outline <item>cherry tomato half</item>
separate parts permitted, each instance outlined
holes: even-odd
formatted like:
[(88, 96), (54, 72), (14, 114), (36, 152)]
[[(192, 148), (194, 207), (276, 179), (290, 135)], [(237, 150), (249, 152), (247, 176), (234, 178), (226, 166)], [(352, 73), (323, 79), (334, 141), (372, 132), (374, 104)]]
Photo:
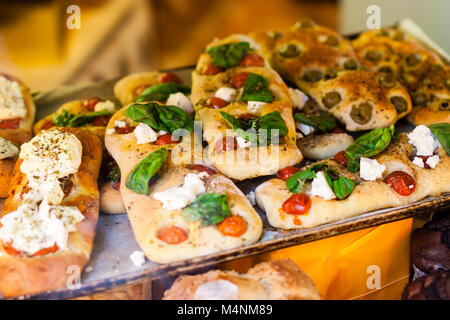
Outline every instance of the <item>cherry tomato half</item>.
[(188, 236), (187, 232), (183, 229), (175, 226), (170, 226), (172, 227), (166, 227), (162, 229), (158, 232), (157, 237), (160, 240), (165, 242), (169, 244), (178, 244), (184, 242), (188, 237)]
[(150, 88), (150, 84), (142, 84), (140, 85), (134, 89), (134, 95), (132, 95), (136, 98), (140, 96), (144, 90), (148, 88), (149, 86)]
[(208, 64), (207, 67), (206, 65), (202, 71), (202, 75), (206, 75), (210, 76), (211, 75), (215, 75), (223, 71), (222, 70), (220, 67), (215, 66), (211, 64)]
[(111, 116), (96, 116), (98, 117), (93, 118), (92, 123), (93, 126), (97, 126), (106, 127), (109, 121), (110, 117)]
[(385, 182), (390, 185), (391, 188), (399, 194), (403, 196), (407, 196), (411, 194), (415, 190), (416, 186), (416, 182), (414, 178), (409, 174), (403, 171), (394, 171), (386, 177)]
[(235, 138), (233, 137), (225, 137), (220, 140), (216, 142), (215, 147), (215, 152), (218, 153), (222, 153), (227, 151), (234, 150), (237, 148), (237, 143)]
[(345, 151), (340, 151), (334, 156), (334, 160), (340, 164), (345, 167), (347, 167), (348, 163), (348, 161), (345, 154)]
[(165, 73), (160, 76), (159, 81), (161, 83), (167, 83), (171, 82), (181, 84), (183, 83), (182, 79), (176, 74), (172, 72), (167, 72), (169, 73)]
[(97, 103), (102, 101), (104, 100), (95, 97), (91, 97), (86, 100), (84, 104), (89, 111), (94, 111)]
[(159, 136), (155, 142), (153, 143), (156, 145), (165, 145), (170, 144), (177, 143), (177, 140), (173, 139), (171, 134), (165, 134), (160, 136)]
[(282, 169), (277, 172), (276, 177), (276, 178), (281, 179), (285, 181), (289, 179), (292, 175), (299, 171), (299, 169), (295, 167), (291, 166)]
[(0, 129), (16, 129), (19, 127), (21, 118), (17, 117), (17, 118), (6, 119), (0, 120)]
[(422, 159), (424, 164), (424, 168), (428, 169), (432, 168), (427, 164), (426, 160), (427, 161), (430, 156), (417, 156)]
[(221, 233), (226, 236), (240, 237), (241, 236), (247, 231), (248, 225), (247, 227), (247, 223), (241, 216), (235, 215), (233, 215), (226, 218), (221, 222), (218, 224), (218, 228)]
[(33, 257), (43, 255), (44, 255), (58, 251), (59, 248), (57, 244), (56, 243), (51, 247), (42, 249), (36, 252), (31, 256)]
[(264, 58), (261, 56), (255, 53), (250, 53), (246, 55), (240, 63), (241, 66), (248, 67), (263, 67), (265, 64)]
[(287, 213), (293, 215), (306, 215), (309, 211), (311, 207), (311, 200), (308, 195), (304, 193), (300, 193), (298, 194), (294, 194), (284, 202), (282, 206), (282, 210)]
[(120, 134), (128, 134), (134, 132), (135, 128), (135, 126), (127, 126), (123, 127), (115, 127), (115, 133)]
[(245, 84), (249, 75), (249, 72), (240, 72), (233, 75), (230, 81), (230, 84), (236, 89), (242, 88)]
[(190, 169), (195, 170), (201, 172), (205, 172), (210, 175), (218, 173), (214, 169), (203, 165), (198, 164), (194, 164), (189, 167)]
[(229, 102), (220, 98), (216, 97), (212, 97), (207, 99), (206, 105), (210, 108), (216, 109), (220, 109), (226, 107), (229, 103)]

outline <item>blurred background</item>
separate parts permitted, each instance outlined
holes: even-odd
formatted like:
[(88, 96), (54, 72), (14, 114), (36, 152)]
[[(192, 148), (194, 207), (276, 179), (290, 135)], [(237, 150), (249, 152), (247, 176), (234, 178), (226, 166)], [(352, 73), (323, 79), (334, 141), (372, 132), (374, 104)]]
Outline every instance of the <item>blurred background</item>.
[[(450, 52), (450, 37), (448, 33), (450, 26), (450, 1), (446, 0), (280, 0), (273, 1), (263, 0), (95, 0), (76, 1), (26, 0), (7, 1), (0, 0), (0, 71), (18, 76), (34, 91), (47, 90), (66, 84), (85, 83), (118, 77), (132, 72), (154, 69), (165, 69), (195, 64), (197, 57), (206, 44), (214, 38), (238, 32), (243, 33), (262, 28), (273, 28), (290, 25), (300, 18), (308, 16), (318, 23), (337, 30), (344, 34), (351, 34), (366, 29), (367, 8), (371, 4), (380, 5), (382, 25), (389, 25), (405, 17), (410, 17), (417, 23), (446, 51)], [(77, 11), (67, 10), (70, 5), (76, 5), (81, 9), (77, 18)], [(72, 28), (77, 21), (79, 28)]]

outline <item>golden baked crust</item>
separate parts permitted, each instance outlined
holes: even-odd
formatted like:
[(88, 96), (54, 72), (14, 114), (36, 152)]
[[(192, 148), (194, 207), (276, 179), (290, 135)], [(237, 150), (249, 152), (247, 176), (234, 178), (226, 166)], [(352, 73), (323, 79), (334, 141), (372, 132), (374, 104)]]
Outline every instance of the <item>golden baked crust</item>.
[(352, 173), (331, 159), (325, 160), (329, 166), (347, 177), (359, 181), (350, 196), (343, 200), (326, 200), (317, 196), (311, 198), (311, 208), (308, 214), (295, 216), (286, 213), (281, 210), (283, 203), (293, 194), (286, 188), (286, 182), (280, 179), (272, 179), (258, 186), (255, 191), (256, 200), (259, 207), (265, 211), (269, 222), (272, 226), (285, 229), (304, 228), (309, 228), (323, 224), (347, 218), (364, 213), (380, 209), (405, 205), (418, 201), (428, 196), (437, 196), (442, 193), (450, 191), (450, 158), (443, 149), (439, 148), (440, 163), (433, 169), (424, 169), (411, 162), (412, 147), (408, 142), (407, 134), (401, 134), (399, 140), (393, 141), (387, 149), (375, 157), (379, 163), (387, 166), (382, 178), (384, 178), (394, 171), (404, 171), (413, 176), (417, 184), (415, 191), (408, 196), (402, 196), (398, 194), (386, 183), (380, 180), (372, 181), (362, 181), (358, 173)]
[[(191, 97), (196, 113), (196, 120), (201, 121), (203, 129), (203, 136), (209, 145), (208, 151), (209, 161), (220, 171), (232, 179), (242, 180), (275, 173), (282, 167), (293, 165), (301, 161), (302, 156), (295, 143), (296, 136), (295, 131), (295, 123), (292, 116), (292, 106), (287, 87), (279, 75), (270, 67), (266, 61), (264, 67), (247, 67), (239, 66), (231, 68), (212, 76), (201, 74), (205, 66), (211, 63), (211, 58), (208, 53), (204, 52), (200, 56), (196, 69), (192, 74), (192, 93)], [(218, 141), (229, 135), (236, 136), (235, 132), (219, 112), (225, 112), (236, 117), (244, 115), (262, 116), (275, 111), (279, 111), (288, 129), (288, 134), (281, 140), (279, 145), (274, 145), (258, 147), (240, 148), (234, 150), (216, 153), (215, 146)], [(209, 108), (205, 105), (208, 98), (212, 97), (217, 90), (222, 87), (229, 87), (230, 79), (236, 74), (242, 72), (255, 73), (266, 78), (269, 83), (269, 90), (274, 94), (274, 102), (265, 104), (253, 112), (249, 110), (246, 102), (238, 101), (233, 101), (225, 107), (220, 109)], [(223, 39), (215, 39), (208, 47), (241, 41), (249, 42), (255, 51), (259, 51), (259, 45), (247, 36), (241, 35), (233, 35)]]
[(151, 86), (159, 83), (159, 77), (161, 76), (161, 72), (153, 71), (151, 72), (143, 72), (131, 74), (126, 76), (122, 78), (115, 84), (114, 89), (114, 96), (121, 102), (122, 106), (132, 103), (137, 96), (136, 94), (136, 90), (139, 86), (143, 85), (147, 85)]
[[(5, 297), (12, 297), (36, 293), (57, 288), (65, 285), (71, 274), (67, 268), (71, 266), (77, 266), (81, 270), (88, 260), (93, 246), (93, 242), (99, 211), (99, 198), (97, 186), (97, 178), (100, 166), (102, 154), (102, 147), (101, 142), (97, 137), (82, 129), (66, 128), (60, 128), (59, 130), (74, 133), (82, 144), (83, 148), (82, 160), (78, 172), (74, 175), (72, 180), (74, 184), (72, 190), (63, 200), (61, 205), (76, 206), (85, 217), (77, 226), (78, 231), (70, 233), (67, 250), (36, 257), (24, 257), (8, 255), (1, 245), (0, 250), (0, 292)], [(27, 176), (20, 171), (21, 158), (15, 165), (10, 189), (2, 211), (2, 216), (16, 210), (22, 201), (20, 196), (27, 184)]]
[(99, 190), (100, 194), (100, 210), (102, 213), (113, 214), (122, 214), (126, 213), (126, 211), (123, 203), (121, 194), (119, 190), (114, 189), (110, 183), (106, 183), (101, 186)]
[[(412, 108), (411, 100), (406, 90), (399, 82), (395, 82), (392, 87), (388, 88), (382, 85), (382, 81), (383, 73), (375, 73), (363, 70), (351, 70), (347, 71), (338, 72), (337, 77), (329, 80), (322, 80), (315, 83), (310, 89), (308, 93), (318, 104), (321, 109), (328, 111), (346, 125), (346, 129), (350, 131), (355, 131), (368, 130), (381, 127), (387, 127), (394, 123), (400, 118), (404, 116), (410, 112)], [(336, 94), (337, 92), (340, 97), (340, 101), (329, 108), (325, 105), (327, 95)], [(400, 99), (401, 103), (397, 108), (394, 104), (395, 99)], [(367, 104), (371, 107), (366, 112), (362, 107), (363, 104)]]
[(227, 280), (239, 287), (237, 300), (320, 300), (321, 298), (311, 278), (305, 273), (290, 259), (283, 259), (260, 263), (252, 268), (245, 274), (241, 274), (231, 271), (225, 271), (215, 270), (202, 274), (191, 276), (180, 276), (168, 290), (164, 294), (163, 300), (194, 300), (197, 288), (201, 285), (208, 282), (220, 280)]
[[(199, 173), (184, 166), (182, 161), (191, 160), (177, 156), (180, 151), (179, 144), (172, 144), (161, 146), (150, 144), (137, 145), (135, 134), (120, 135), (115, 133), (106, 135), (105, 141), (106, 147), (121, 169), (121, 185), (120, 189), (123, 201), (137, 241), (148, 258), (154, 262), (167, 263), (204, 255), (253, 243), (258, 240), (262, 232), (262, 221), (244, 194), (227, 178), (219, 174), (213, 174), (206, 178), (205, 183), (206, 190), (218, 193), (226, 193), (232, 213), (240, 216), (246, 220), (248, 227), (247, 231), (240, 237), (223, 236), (216, 226), (200, 227), (200, 221), (187, 222), (183, 219), (181, 210), (167, 210), (162, 207), (162, 203), (153, 197), (154, 193), (166, 190), (172, 187), (179, 186), (181, 182), (188, 173)], [(149, 154), (163, 147), (169, 150), (175, 149), (179, 152), (169, 153), (168, 164), (159, 174), (160, 178), (149, 187), (149, 195), (138, 194), (126, 187), (126, 178), (136, 165)], [(177, 245), (167, 244), (157, 238), (157, 234), (164, 226), (176, 226), (185, 229), (189, 236), (187, 240)], [(108, 128), (114, 128), (114, 120), (124, 120), (123, 112), (128, 108), (124, 107), (114, 115), (108, 124)]]

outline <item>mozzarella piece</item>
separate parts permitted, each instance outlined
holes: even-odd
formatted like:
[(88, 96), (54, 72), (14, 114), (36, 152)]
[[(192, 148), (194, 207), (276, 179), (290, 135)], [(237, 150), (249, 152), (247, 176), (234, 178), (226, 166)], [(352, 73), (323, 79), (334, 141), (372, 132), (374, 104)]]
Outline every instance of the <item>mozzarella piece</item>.
[(317, 173), (316, 174), (316, 178), (313, 179), (311, 189), (311, 193), (310, 191), (311, 196), (317, 196), (321, 197), (326, 200), (330, 200), (336, 198), (336, 197), (333, 191), (326, 180), (324, 173), (321, 171)]
[(235, 98), (237, 91), (236, 89), (227, 87), (222, 87), (216, 91), (215, 96), (216, 97), (217, 97), (228, 102), (230, 102)]
[(107, 135), (110, 135), (115, 133), (115, 128), (109, 128), (111, 129), (107, 129), (106, 132)]
[(299, 122), (296, 123), (296, 128), (299, 130), (306, 136), (314, 132), (315, 130), (316, 129), (312, 126), (307, 125)]
[(239, 287), (233, 283), (227, 280), (219, 280), (206, 282), (200, 285), (196, 290), (194, 294), (194, 300), (234, 300), (238, 298), (239, 291)]
[(131, 253), (129, 257), (134, 265), (137, 267), (138, 267), (142, 266), (145, 262), (145, 256), (144, 252), (137, 250)]
[(156, 141), (158, 137), (156, 132), (148, 125), (143, 123), (139, 123), (136, 127), (134, 131), (135, 136), (137, 140), (137, 144), (139, 145), (144, 144), (151, 143)]
[(204, 184), (204, 182), (200, 179), (206, 175), (188, 173), (185, 177), (183, 186), (178, 187), (174, 187), (164, 191), (155, 193), (153, 197), (163, 203), (163, 208), (169, 210), (175, 210), (183, 208), (190, 204), (200, 194), (206, 191)]
[(11, 157), (17, 154), (18, 154), (19, 151), (17, 147), (10, 141), (2, 137), (0, 137), (0, 159), (3, 159)]
[(440, 159), (438, 155), (434, 155), (430, 157), (429, 157), (426, 162), (427, 165), (432, 169), (436, 167), (439, 164), (440, 160)]
[(121, 128), (126, 127), (126, 122), (124, 121), (119, 120), (115, 120), (115, 126)]
[(309, 97), (303, 93), (303, 92), (298, 89), (290, 88), (288, 88), (289, 94), (292, 104), (293, 107), (298, 109), (300, 110), (304, 107), (305, 103), (309, 100)]
[(252, 143), (251, 143), (240, 136), (236, 136), (236, 142), (239, 148), (244, 148), (251, 147), (252, 145)]
[(0, 119), (6, 119), (19, 117), (23, 118), (27, 115), (27, 110), (25, 104), (19, 84), (15, 81), (9, 80), (7, 78), (0, 76)]
[(250, 191), (246, 196), (249, 200), (252, 205), (255, 206), (256, 204), (255, 192), (254, 191)]
[(429, 156), (433, 155), (434, 151), (440, 146), (439, 142), (435, 139), (431, 132), (431, 131), (428, 127), (423, 125), (418, 125), (412, 132), (408, 134), (409, 141), (416, 149), (416, 154), (420, 156)]
[(360, 175), (362, 179), (369, 181), (374, 181), (379, 178), (382, 178), (382, 174), (386, 169), (385, 165), (381, 164), (379, 164), (377, 160), (368, 158), (361, 157), (360, 162)]
[(265, 102), (255, 101), (248, 101), (248, 104), (247, 109), (252, 112), (257, 112), (260, 108), (266, 104)]
[(97, 112), (105, 110), (111, 113), (113, 113), (115, 110), (115, 106), (113, 102), (108, 100), (106, 101), (101, 101), (96, 104), (95, 107), (94, 111)]
[(176, 106), (180, 108), (187, 113), (191, 113), (195, 111), (192, 104), (188, 97), (187, 97), (181, 92), (176, 92), (178, 93), (171, 94), (168, 98), (166, 105), (172, 105)]
[(418, 166), (422, 168), (424, 168), (425, 165), (423, 159), (419, 157), (414, 157), (413, 161), (412, 162)]

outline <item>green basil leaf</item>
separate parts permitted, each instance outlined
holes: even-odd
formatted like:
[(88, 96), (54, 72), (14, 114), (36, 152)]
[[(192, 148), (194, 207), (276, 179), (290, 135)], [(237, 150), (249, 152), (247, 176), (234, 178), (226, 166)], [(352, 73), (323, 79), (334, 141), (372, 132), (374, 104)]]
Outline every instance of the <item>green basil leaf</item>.
[(305, 170), (299, 171), (294, 174), (286, 181), (286, 185), (289, 191), (293, 193), (299, 193), (304, 191), (304, 185), (308, 180), (312, 180), (316, 177), (316, 173), (328, 167), (327, 163), (318, 163), (312, 166), (311, 166)]
[(164, 83), (154, 85), (145, 89), (133, 102), (143, 102), (156, 101), (163, 102), (167, 100), (170, 95), (179, 92), (186, 94), (190, 94), (190, 89), (189, 87), (172, 82)]
[(192, 132), (194, 128), (194, 121), (185, 111), (180, 108), (176, 106), (162, 106), (155, 104), (156, 111), (157, 111), (160, 122), (164, 124), (164, 126), (168, 128), (168, 132), (172, 133), (176, 130), (182, 128)]
[(216, 46), (212, 47), (207, 50), (207, 53), (211, 56), (213, 65), (219, 67), (224, 68), (228, 68), (237, 66), (248, 52), (252, 51), (248, 42), (236, 42), (238, 43), (233, 43)]
[(446, 123), (438, 123), (440, 124), (435, 124), (429, 125), (429, 128), (447, 154), (448, 155), (450, 156), (450, 124)]
[(143, 194), (148, 195), (149, 183), (151, 178), (156, 175), (161, 168), (164, 164), (167, 159), (168, 153), (167, 148), (162, 148), (151, 153), (138, 164), (134, 168), (128, 176), (126, 182), (126, 186), (130, 189), (139, 194)]
[(354, 172), (358, 171), (359, 167), (360, 157), (371, 157), (376, 155), (380, 153), (388, 147), (395, 132), (394, 125), (388, 128), (378, 128), (371, 131), (363, 135), (354, 141), (345, 151), (346, 157), (348, 161), (348, 165), (347, 167), (350, 171)]
[(79, 127), (86, 124), (90, 123), (94, 118), (101, 116), (108, 116), (112, 114), (109, 111), (105, 110), (100, 110), (102, 111), (94, 112), (90, 112), (83, 114), (76, 115), (75, 117), (71, 118), (67, 125), (69, 127)]
[(52, 121), (56, 126), (61, 127), (67, 127), (69, 123), (75, 116), (74, 114), (68, 112), (67, 110), (63, 109), (62, 112), (52, 119)]
[(324, 175), (329, 185), (339, 200), (344, 199), (350, 195), (356, 185), (356, 181), (339, 175), (338, 173), (331, 169), (327, 169), (324, 171)]
[(185, 221), (190, 222), (196, 221), (201, 219), (200, 227), (215, 225), (223, 221), (226, 217), (231, 216), (231, 212), (229, 207), (227, 195), (210, 192), (211, 193), (204, 193), (198, 196), (195, 201), (188, 206), (183, 209), (182, 214)]
[(250, 73), (243, 88), (243, 92), (241, 96), (240, 101), (244, 101), (246, 102), (251, 101), (255, 101), (266, 102), (270, 103), (273, 101), (273, 97), (272, 93), (268, 89), (269, 83), (267, 79), (260, 75), (254, 73)]
[(162, 130), (168, 132), (168, 130), (166, 126), (158, 121), (158, 116), (155, 107), (156, 103), (148, 103), (146, 104), (134, 104), (127, 108), (123, 115), (137, 122), (140, 122), (149, 125), (152, 129), (157, 130)]
[(294, 115), (296, 121), (313, 127), (324, 133), (327, 133), (331, 131), (336, 127), (336, 123), (335, 119), (333, 115), (325, 111), (321, 111), (320, 116), (316, 115), (307, 115), (301, 112)]

